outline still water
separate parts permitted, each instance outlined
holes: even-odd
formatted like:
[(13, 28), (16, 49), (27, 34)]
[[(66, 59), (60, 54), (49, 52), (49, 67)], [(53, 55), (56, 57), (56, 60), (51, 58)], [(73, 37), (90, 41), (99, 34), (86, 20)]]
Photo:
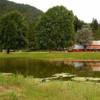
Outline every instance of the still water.
[(77, 76), (85, 76), (96, 77), (100, 77), (100, 62), (71, 62), (57, 61), (53, 62), (49, 61), (45, 61), (30, 59), (0, 59), (0, 72), (9, 73), (22, 74), (26, 76), (29, 75), (31, 75), (37, 78), (43, 78), (50, 77), (55, 74), (60, 73), (58, 74), (63, 73), (68, 73), (73, 74)]

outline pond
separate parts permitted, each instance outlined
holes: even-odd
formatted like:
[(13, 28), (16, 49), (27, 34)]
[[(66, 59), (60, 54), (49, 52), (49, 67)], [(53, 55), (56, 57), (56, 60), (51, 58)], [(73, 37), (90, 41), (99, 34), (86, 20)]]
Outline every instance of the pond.
[(0, 59), (0, 72), (7, 73), (24, 74), (22, 75), (28, 76), (26, 75), (31, 75), (37, 78), (43, 78), (50, 77), (55, 74), (60, 73), (68, 73), (73, 74), (77, 76), (82, 76), (86, 77), (84, 76), (91, 77), (100, 77), (100, 62), (69, 62), (65, 61), (67, 62), (61, 61), (45, 61), (30, 59), (18, 59), (12, 58), (14, 59), (8, 58), (10, 59)]

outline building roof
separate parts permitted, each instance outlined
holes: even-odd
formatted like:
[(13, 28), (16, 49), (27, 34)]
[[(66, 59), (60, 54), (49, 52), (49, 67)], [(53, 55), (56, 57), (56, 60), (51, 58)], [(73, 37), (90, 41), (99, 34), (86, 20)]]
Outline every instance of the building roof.
[(91, 44), (92, 45), (100, 45), (100, 40), (96, 41), (92, 41)]
[(74, 49), (84, 49), (84, 46), (83, 46), (79, 44), (75, 44), (73, 48)]

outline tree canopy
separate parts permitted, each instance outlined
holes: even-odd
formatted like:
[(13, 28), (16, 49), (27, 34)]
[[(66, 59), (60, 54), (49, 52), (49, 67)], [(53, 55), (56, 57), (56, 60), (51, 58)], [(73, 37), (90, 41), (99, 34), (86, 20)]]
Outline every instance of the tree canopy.
[(74, 28), (76, 33), (78, 30), (81, 30), (82, 26), (86, 24), (85, 23), (79, 19), (78, 18), (76, 15), (74, 18)]
[(54, 7), (48, 10), (42, 17), (40, 21), (37, 25), (36, 30), (36, 45), (38, 49), (45, 49), (43, 50), (48, 49), (57, 50), (61, 50), (68, 47), (69, 46), (73, 43), (74, 31), (74, 24), (73, 26), (74, 21), (74, 17), (72, 11), (67, 10), (65, 7), (61, 6), (58, 6)]
[(24, 47), (27, 42), (27, 37), (26, 39), (27, 35), (27, 31), (28, 27), (26, 23), (25, 19), (19, 12), (15, 11), (11, 12), (3, 16), (2, 17), (0, 20), (0, 42), (2, 49), (6, 49), (8, 54), (10, 50), (12, 49), (16, 50), (14, 49), (19, 49)]
[(95, 19), (93, 18), (91, 25), (92, 30), (95, 34), (96, 32), (97, 31), (99, 26), (98, 23), (97, 19)]
[(84, 46), (91, 42), (93, 39), (93, 34), (91, 29), (89, 25), (84, 25), (81, 30), (78, 31), (75, 37), (75, 41), (78, 43), (83, 45)]

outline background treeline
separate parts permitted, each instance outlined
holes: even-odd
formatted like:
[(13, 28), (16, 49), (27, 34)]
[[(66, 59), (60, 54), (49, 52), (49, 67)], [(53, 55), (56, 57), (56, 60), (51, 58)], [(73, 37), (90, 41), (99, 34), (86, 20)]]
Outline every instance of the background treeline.
[(41, 15), (42, 14), (44, 13), (40, 10), (34, 7), (28, 5), (20, 4), (15, 3), (7, 0), (0, 0), (0, 16), (2, 16), (2, 15), (12, 11), (16, 10), (23, 14), (26, 18), (29, 23), (31, 23), (37, 19), (37, 17)]
[(88, 43), (93, 40), (99, 40), (100, 38), (100, 26), (97, 20), (95, 19), (90, 23), (86, 23), (78, 18), (78, 17), (74, 15), (72, 11), (69, 10), (62, 6), (58, 6), (51, 8), (45, 13), (34, 7), (28, 5), (20, 4), (19, 4), (5, 0), (0, 0), (0, 47), (1, 51), (5, 49), (9, 53), (10, 50), (17, 50), (21, 49), (30, 50), (63, 50), (70, 47), (71, 46), (76, 42), (84, 45)]

